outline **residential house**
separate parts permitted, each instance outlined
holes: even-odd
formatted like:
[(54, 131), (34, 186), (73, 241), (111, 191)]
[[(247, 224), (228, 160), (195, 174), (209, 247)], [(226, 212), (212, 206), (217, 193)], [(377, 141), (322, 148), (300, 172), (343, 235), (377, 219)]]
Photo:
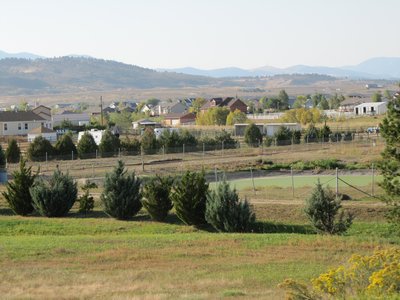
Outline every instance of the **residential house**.
[(196, 116), (194, 113), (190, 113), (185, 112), (181, 113), (170, 113), (164, 116), (164, 124), (168, 126), (190, 125), (191, 125), (195, 124)]
[(179, 102), (175, 103), (166, 105), (157, 105), (152, 108), (150, 112), (151, 117), (152, 116), (156, 116), (165, 115), (171, 113), (183, 113), (187, 111), (187, 107), (183, 104)]
[(140, 112), (145, 113), (151, 113), (151, 110), (153, 106), (154, 105), (146, 104), (141, 108)]
[(49, 121), (51, 121), (52, 117), (51, 112), (51, 108), (41, 105), (38, 106), (31, 110), (36, 114)]
[(357, 115), (378, 115), (386, 113), (387, 109), (387, 102), (366, 102), (368, 103), (363, 103), (358, 105), (354, 107), (354, 114)]
[(52, 117), (53, 126), (59, 126), (65, 121), (67, 121), (74, 125), (82, 126), (91, 124), (90, 123), (90, 117), (88, 113), (76, 113), (69, 111), (64, 111), (64, 112), (60, 114), (54, 115)]
[(52, 128), (52, 122), (38, 115), (31, 111), (5, 111), (0, 113), (0, 136), (21, 135), (27, 135), (31, 130), (42, 126), (46, 128)]
[(27, 138), (28, 142), (33, 142), (33, 141), (36, 137), (41, 136), (47, 140), (51, 142), (56, 142), (57, 140), (57, 133), (53, 130), (49, 128), (43, 127), (45, 126), (41, 126), (33, 129), (28, 133)]
[(160, 125), (160, 123), (156, 122), (146, 119), (142, 119), (137, 121), (132, 122), (132, 125), (133, 129), (139, 129), (145, 127), (143, 128), (149, 127), (153, 128), (155, 127), (159, 127)]
[(242, 112), (247, 113), (247, 105), (241, 100), (237, 98), (229, 97), (228, 97), (224, 99), (219, 97), (217, 98), (213, 98), (207, 101), (200, 109), (201, 112), (204, 112), (213, 107), (227, 107), (230, 111), (234, 111), (237, 109)]

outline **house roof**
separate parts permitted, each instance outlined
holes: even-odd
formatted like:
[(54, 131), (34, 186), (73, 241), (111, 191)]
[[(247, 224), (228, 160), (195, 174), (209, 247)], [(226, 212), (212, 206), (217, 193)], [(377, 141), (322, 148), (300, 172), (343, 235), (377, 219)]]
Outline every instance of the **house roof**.
[(27, 121), (46, 121), (46, 119), (31, 111), (2, 111), (4, 112), (0, 112), (0, 122), (15, 122), (22, 121), (20, 122)]
[(55, 131), (51, 129), (47, 128), (43, 126), (41, 126), (36, 128), (35, 128), (30, 131), (29, 134), (36, 134), (51, 133), (55, 133)]
[(193, 117), (194, 120), (195, 118), (195, 114), (193, 113), (183, 112), (185, 113), (170, 113), (164, 116), (164, 119), (181, 119), (183, 117), (189, 116)]

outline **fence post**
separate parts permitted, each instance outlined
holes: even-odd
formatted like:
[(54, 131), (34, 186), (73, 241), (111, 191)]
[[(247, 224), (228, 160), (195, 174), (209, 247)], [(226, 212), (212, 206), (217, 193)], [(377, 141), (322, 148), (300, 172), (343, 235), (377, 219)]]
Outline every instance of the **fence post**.
[(97, 160), (98, 156), (98, 150), (96, 148), (96, 150), (95, 155), (97, 156), (95, 156)]
[(253, 189), (254, 193), (256, 189), (255, 190), (255, 186), (253, 174), (252, 167), (250, 167), (251, 178), (253, 187)]
[(74, 160), (74, 153), (75, 152), (71, 151), (71, 160)]
[(92, 178), (94, 178), (94, 165), (92, 163)]
[(121, 155), (121, 148), (118, 149), (119, 151), (118, 155), (120, 159)]
[(215, 183), (217, 187), (218, 179), (217, 172), (217, 168), (216, 165), (214, 170), (215, 176)]
[(203, 150), (203, 154), (202, 152), (203, 158), (204, 160), (205, 154), (205, 143), (202, 144)]
[(184, 154), (182, 156), (182, 160), (184, 160), (185, 156), (185, 144), (182, 145), (183, 150), (182, 154)]
[(221, 142), (222, 146), (221, 144), (222, 148), (220, 149), (222, 150), (221, 154), (223, 157), (224, 153), (224, 141)]
[(338, 168), (336, 168), (336, 198), (338, 198), (339, 192), (339, 183), (338, 172)]
[(293, 200), (295, 196), (294, 181), (293, 166), (292, 168), (291, 166), (291, 178), (292, 190), (292, 194)]
[(371, 193), (373, 197), (374, 195), (374, 165), (372, 162), (372, 184)]
[(141, 148), (141, 156), (142, 170), (144, 173), (144, 151), (142, 146)]

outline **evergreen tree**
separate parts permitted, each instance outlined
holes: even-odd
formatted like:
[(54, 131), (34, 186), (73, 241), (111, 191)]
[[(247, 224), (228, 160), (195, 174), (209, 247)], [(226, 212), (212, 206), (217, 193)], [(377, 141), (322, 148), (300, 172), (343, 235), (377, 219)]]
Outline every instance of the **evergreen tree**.
[(99, 148), (100, 156), (103, 157), (108, 157), (112, 156), (117, 152), (120, 147), (120, 142), (119, 138), (114, 135), (110, 130), (106, 130), (103, 135), (100, 143)]
[(206, 181), (204, 172), (193, 172), (187, 171), (177, 182), (171, 195), (171, 198), (174, 204), (175, 210), (177, 215), (185, 224), (199, 226), (206, 224), (205, 216), (206, 202), (208, 190), (208, 184)]
[(307, 144), (308, 143), (318, 142), (319, 136), (319, 129), (317, 128), (312, 124), (310, 124), (308, 128), (306, 130), (304, 134), (304, 140)]
[(279, 101), (279, 105), (278, 109), (283, 110), (284, 110), (288, 109), (289, 105), (289, 97), (285, 90), (281, 90), (279, 93), (278, 97)]
[(19, 162), (20, 158), (21, 152), (16, 140), (14, 139), (10, 139), (12, 140), (9, 140), (7, 149), (6, 150), (5, 155), (8, 163), (15, 163)]
[(141, 149), (141, 145), (140, 141), (136, 138), (132, 139), (132, 140), (127, 137), (121, 141), (121, 150), (127, 153), (132, 155), (133, 154), (135, 155), (140, 154)]
[(70, 158), (71, 156), (72, 158), (72, 151), (74, 154), (74, 158), (77, 154), (77, 149), (74, 143), (73, 142), (71, 135), (68, 133), (62, 136), (57, 142), (55, 146), (55, 152), (59, 155)]
[(247, 232), (251, 230), (251, 228), (255, 221), (255, 216), (246, 200), (241, 201), (235, 189), (231, 189), (228, 183), (224, 180), (223, 182), (219, 183), (216, 190), (207, 195), (206, 210), (205, 216), (207, 222), (213, 226), (216, 230), (224, 232)]
[(54, 150), (53, 146), (51, 144), (48, 140), (41, 136), (37, 136), (29, 146), (27, 151), (28, 157), (30, 160), (35, 161), (42, 161), (46, 159), (46, 155), (47, 153), (47, 158), (53, 154)]
[(83, 195), (78, 198), (79, 206), (79, 212), (82, 213), (86, 214), (91, 211), (94, 207), (94, 200), (93, 196), (90, 195), (90, 189), (97, 188), (97, 185), (93, 182), (87, 181), (81, 188), (84, 193), (83, 194)]
[(148, 212), (153, 220), (158, 221), (164, 221), (173, 206), (170, 195), (173, 183), (173, 178), (169, 176), (162, 177), (158, 176), (152, 178), (145, 183), (142, 194), (143, 196), (142, 203), (145, 208)]
[(291, 130), (288, 128), (284, 126), (281, 126), (278, 130), (274, 135), (274, 136), (276, 143), (277, 146), (286, 145), (291, 145), (292, 143), (292, 138), (293, 134)]
[(58, 168), (48, 182), (42, 179), (36, 181), (30, 189), (30, 193), (32, 197), (34, 208), (40, 215), (50, 217), (58, 217), (65, 216), (73, 206), (77, 198), (77, 185), (68, 174), (63, 174)]
[(77, 146), (78, 157), (82, 159), (91, 157), (95, 156), (96, 151), (98, 147), (97, 146), (92, 135), (88, 132), (85, 132), (78, 143)]
[(29, 190), (33, 184), (35, 179), (36, 175), (32, 175), (31, 167), (27, 167), (25, 159), (21, 159), (19, 169), (13, 172), (13, 181), (7, 183), (5, 192), (2, 192), (2, 194), (8, 203), (10, 207), (16, 214), (25, 216), (33, 212), (32, 199)]
[(143, 151), (147, 154), (153, 154), (157, 152), (158, 148), (158, 143), (155, 135), (153, 129), (149, 128), (146, 128), (141, 138), (141, 143)]
[(6, 164), (6, 155), (1, 145), (0, 146), (0, 167), (4, 167)]
[(141, 182), (140, 180), (134, 173), (128, 174), (124, 168), (124, 164), (122, 161), (118, 161), (118, 163), (111, 173), (107, 173), (104, 184), (104, 189), (101, 195), (101, 199), (106, 213), (117, 219), (124, 220), (130, 219), (139, 212), (142, 207), (141, 200), (140, 186)]
[(227, 130), (223, 130), (221, 131), (216, 133), (215, 138), (215, 144), (219, 145), (218, 146), (223, 144), (224, 149), (233, 149), (237, 147), (237, 142), (236, 140), (232, 138), (231, 134), (226, 131)]
[(307, 199), (306, 204), (305, 212), (310, 221), (317, 231), (321, 233), (334, 234), (340, 234), (345, 233), (352, 223), (353, 216), (350, 214), (345, 215), (341, 208), (342, 208), (340, 199), (336, 199), (331, 190), (322, 188), (319, 180), (310, 197)]
[(400, 203), (399, 199), (400, 193), (400, 172), (399, 174), (400, 166), (400, 151), (399, 153), (400, 145), (400, 96), (398, 96), (388, 103), (387, 113), (380, 126), (380, 132), (386, 143), (386, 147), (382, 153), (382, 160), (379, 165), (379, 168), (383, 177), (383, 181), (380, 184), (385, 191), (387, 195), (385, 200), (391, 209), (387, 217), (389, 221), (397, 232), (400, 233)]
[(322, 140), (324, 142), (328, 142), (329, 140), (329, 138), (332, 132), (331, 133), (330, 127), (325, 124), (319, 131), (319, 136), (321, 141)]
[(253, 123), (252, 123), (248, 125), (245, 130), (245, 134), (244, 139), (245, 139), (245, 143), (253, 147), (258, 147), (260, 143), (261, 145), (262, 139), (262, 134), (259, 128)]

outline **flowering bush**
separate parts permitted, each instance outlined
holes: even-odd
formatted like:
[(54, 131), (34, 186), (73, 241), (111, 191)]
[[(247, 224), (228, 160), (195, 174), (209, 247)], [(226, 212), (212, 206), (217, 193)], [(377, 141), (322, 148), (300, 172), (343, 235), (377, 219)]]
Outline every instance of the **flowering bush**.
[(299, 300), (299, 299), (352, 298), (365, 297), (369, 299), (386, 299), (390, 298), (397, 299), (400, 295), (400, 249), (396, 248), (375, 251), (373, 255), (368, 256), (354, 255), (350, 258), (347, 265), (343, 265), (322, 274), (318, 277), (311, 280), (312, 285), (311, 289), (301, 283), (288, 279), (283, 282), (279, 286), (287, 291), (287, 299)]

